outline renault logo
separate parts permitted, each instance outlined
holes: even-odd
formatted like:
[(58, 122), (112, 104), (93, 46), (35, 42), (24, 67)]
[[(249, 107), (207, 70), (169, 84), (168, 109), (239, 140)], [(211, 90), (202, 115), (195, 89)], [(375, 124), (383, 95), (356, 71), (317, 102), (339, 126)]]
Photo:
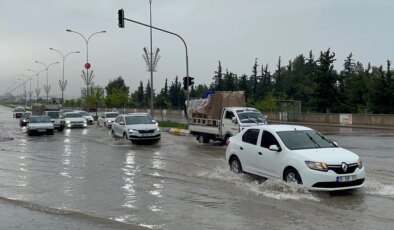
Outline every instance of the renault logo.
[(348, 168), (348, 166), (344, 161), (341, 165), (342, 168), (344, 172), (346, 172)]

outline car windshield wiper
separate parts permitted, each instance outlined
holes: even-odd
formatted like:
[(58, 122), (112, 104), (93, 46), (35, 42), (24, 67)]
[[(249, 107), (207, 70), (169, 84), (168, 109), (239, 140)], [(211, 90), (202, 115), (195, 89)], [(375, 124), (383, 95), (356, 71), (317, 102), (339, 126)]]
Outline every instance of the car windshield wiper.
[(319, 134), (320, 133), (316, 133), (316, 135), (317, 135), (327, 142), (335, 147), (335, 146), (334, 142), (328, 139), (324, 136)]
[(315, 145), (316, 147), (321, 148), (321, 146), (314, 140), (312, 136), (307, 133), (306, 134), (309, 138)]

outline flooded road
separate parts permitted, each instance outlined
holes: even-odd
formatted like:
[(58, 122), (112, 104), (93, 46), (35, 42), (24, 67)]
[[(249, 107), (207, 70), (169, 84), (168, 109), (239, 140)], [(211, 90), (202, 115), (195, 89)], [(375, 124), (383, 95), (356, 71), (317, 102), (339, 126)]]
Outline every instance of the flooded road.
[(28, 137), (19, 125), (19, 121), (12, 118), (11, 109), (0, 106), (0, 199), (1, 229), (132, 229), (136, 228), (165, 229), (394, 229), (394, 131), (371, 130), (330, 127), (314, 127), (342, 146), (360, 155), (364, 162), (367, 172), (366, 187), (350, 192), (330, 193), (310, 192), (299, 186), (286, 184), (281, 181), (263, 179), (245, 175), (236, 175), (230, 172), (225, 160), (225, 148), (213, 143), (206, 145), (198, 143), (193, 137), (173, 136), (164, 132), (160, 143), (150, 146), (136, 145), (124, 140), (113, 140), (108, 129), (89, 125), (88, 129), (74, 129), (57, 132), (52, 136), (40, 136)]

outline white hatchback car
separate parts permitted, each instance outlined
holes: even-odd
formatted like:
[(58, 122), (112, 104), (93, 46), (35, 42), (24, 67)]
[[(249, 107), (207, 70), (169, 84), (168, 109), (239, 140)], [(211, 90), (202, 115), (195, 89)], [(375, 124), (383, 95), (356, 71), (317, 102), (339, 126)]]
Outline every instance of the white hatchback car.
[(112, 128), (111, 133), (113, 138), (120, 137), (124, 139), (127, 139), (133, 142), (140, 143), (142, 142), (147, 143), (155, 143), (159, 141), (161, 137), (161, 133), (159, 127), (153, 123), (151, 118), (149, 116), (136, 113), (137, 114), (127, 114), (119, 115), (116, 119), (114, 123), (112, 124)]
[(267, 125), (265, 126), (256, 126), (246, 128), (236, 135), (230, 138), (226, 153), (226, 159), (230, 165), (230, 169), (237, 173), (245, 172), (269, 178), (273, 178), (282, 179), (288, 182), (295, 182), (304, 186), (310, 190), (316, 190), (329, 191), (353, 189), (363, 187), (365, 179), (365, 168), (359, 156), (354, 153), (342, 148), (338, 147), (336, 143), (329, 140), (324, 136), (316, 131), (307, 127), (302, 126), (284, 125)]

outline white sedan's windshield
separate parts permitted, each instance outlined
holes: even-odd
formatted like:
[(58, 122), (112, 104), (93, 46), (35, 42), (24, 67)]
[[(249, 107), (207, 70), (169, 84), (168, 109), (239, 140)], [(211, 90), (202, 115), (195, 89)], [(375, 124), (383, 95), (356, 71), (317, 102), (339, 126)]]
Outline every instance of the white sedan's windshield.
[(66, 113), (65, 116), (67, 118), (75, 118), (82, 117), (82, 114), (78, 113)]
[(329, 148), (336, 147), (333, 143), (333, 142), (329, 140), (321, 134), (314, 130), (295, 130), (293, 131), (283, 131), (277, 132), (277, 133), (285, 145), (291, 150), (305, 149), (322, 148)]
[(91, 116), (88, 112), (84, 111), (80, 111), (82, 112), (78, 112), (83, 116)]
[(106, 118), (114, 118), (118, 116), (120, 114), (116, 113), (107, 113), (106, 116)]
[(32, 123), (51, 123), (51, 121), (49, 117), (45, 116), (42, 116), (38, 117), (31, 117), (29, 122)]

